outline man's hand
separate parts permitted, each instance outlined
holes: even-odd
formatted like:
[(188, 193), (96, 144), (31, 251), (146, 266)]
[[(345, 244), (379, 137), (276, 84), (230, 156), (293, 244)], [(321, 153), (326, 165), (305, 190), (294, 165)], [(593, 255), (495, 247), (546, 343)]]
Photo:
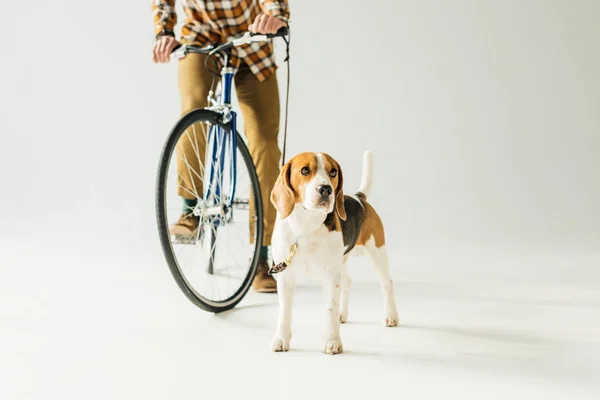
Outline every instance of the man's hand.
[(261, 14), (256, 17), (253, 23), (249, 27), (249, 31), (253, 33), (266, 34), (274, 34), (281, 28), (286, 26), (286, 23), (282, 20), (280, 18), (265, 14)]
[(156, 40), (153, 46), (152, 59), (154, 63), (168, 63), (170, 59), (170, 55), (173, 50), (179, 43), (174, 37), (170, 36), (162, 36)]

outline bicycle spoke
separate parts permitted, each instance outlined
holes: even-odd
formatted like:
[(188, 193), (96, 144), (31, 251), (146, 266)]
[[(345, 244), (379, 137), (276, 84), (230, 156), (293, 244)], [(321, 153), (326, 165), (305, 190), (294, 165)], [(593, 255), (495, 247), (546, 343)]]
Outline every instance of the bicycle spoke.
[[(197, 143), (197, 138), (195, 125), (192, 125), (191, 130), (192, 128), (194, 138), (193, 142), (190, 136), (189, 130), (190, 129), (186, 130), (186, 135), (191, 143), (191, 146), (197, 158), (198, 162), (200, 166), (202, 165), (202, 161), (200, 155), (199, 150), (197, 146), (198, 142)], [(205, 136), (205, 144), (206, 142), (206, 134)], [(195, 143), (196, 145), (193, 144)]]
[[(198, 196), (197, 192), (192, 192), (186, 188), (181, 185), (178, 185), (178, 187), (182, 189), (186, 192), (192, 196), (193, 196), (197, 199), (202, 197), (200, 197)], [(180, 179), (182, 179), (181, 175), (179, 175)]]
[[(201, 198), (198, 194), (194, 180), (191, 176), (191, 171), (193, 170), (190, 166), (187, 160), (187, 157), (184, 152), (183, 157), (184, 162), (186, 165), (187, 169), (190, 176), (190, 180), (192, 184), (194, 195), (197, 198)], [(197, 178), (201, 180), (204, 179), (198, 175), (194, 169), (195, 175), (196, 173)], [(182, 180), (184, 179), (179, 175)], [(189, 193), (189, 190), (185, 190), (188, 191)]]

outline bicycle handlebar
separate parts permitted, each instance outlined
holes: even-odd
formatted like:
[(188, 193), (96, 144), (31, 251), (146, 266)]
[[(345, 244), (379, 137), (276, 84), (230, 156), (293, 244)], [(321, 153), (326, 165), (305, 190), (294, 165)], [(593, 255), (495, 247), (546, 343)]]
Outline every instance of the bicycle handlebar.
[(212, 44), (204, 47), (199, 47), (191, 45), (179, 45), (174, 48), (171, 54), (177, 58), (178, 56), (183, 57), (189, 52), (200, 53), (210, 55), (220, 52), (226, 51), (236, 46), (237, 46), (253, 42), (264, 41), (271, 38), (288, 36), (288, 27), (282, 27), (274, 34), (261, 34), (248, 32), (241, 36), (230, 40), (222, 44), (216, 46)]
[(287, 35), (288, 29), (285, 27), (281, 27), (276, 34), (263, 34), (251, 33), (249, 32), (238, 38), (233, 39), (225, 43), (220, 45), (213, 49), (210, 53), (211, 54), (227, 50), (236, 46), (253, 42), (258, 41), (263, 41), (267, 39)]

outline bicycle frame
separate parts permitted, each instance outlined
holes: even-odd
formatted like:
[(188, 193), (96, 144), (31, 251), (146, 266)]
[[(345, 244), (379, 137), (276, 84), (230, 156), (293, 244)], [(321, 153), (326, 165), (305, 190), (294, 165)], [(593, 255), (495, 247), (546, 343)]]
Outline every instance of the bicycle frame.
[[(221, 193), (224, 179), (223, 175), (226, 152), (230, 150), (231, 160), (231, 168), (230, 172), (231, 186), (228, 199), (225, 205), (227, 208), (231, 208), (235, 197), (237, 170), (237, 132), (236, 127), (237, 117), (237, 113), (232, 110), (231, 102), (234, 70), (229, 64), (230, 60), (230, 55), (228, 51), (225, 55), (225, 62), (221, 72), (220, 91), (218, 86), (213, 100), (209, 95), (209, 99), (214, 105), (206, 108), (219, 112), (223, 115), (223, 122), (228, 123), (230, 127), (229, 132), (219, 125), (212, 125), (208, 131), (207, 140), (207, 144), (210, 144), (210, 172), (208, 183), (204, 185), (205, 189), (204, 197), (205, 201), (209, 199), (219, 200), (224, 193)], [(217, 181), (215, 182), (215, 172), (217, 176)]]

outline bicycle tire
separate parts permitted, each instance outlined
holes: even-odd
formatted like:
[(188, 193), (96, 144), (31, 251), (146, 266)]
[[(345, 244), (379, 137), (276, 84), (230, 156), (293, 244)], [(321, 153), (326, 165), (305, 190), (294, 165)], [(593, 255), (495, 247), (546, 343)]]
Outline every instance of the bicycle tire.
[(229, 133), (231, 133), (231, 127), (227, 124), (223, 124), (221, 120), (221, 114), (207, 109), (195, 109), (182, 116), (172, 129), (163, 147), (160, 157), (156, 186), (156, 215), (161, 246), (170, 271), (178, 286), (184, 294), (193, 304), (206, 311), (216, 313), (224, 312), (233, 308), (244, 298), (250, 288), (258, 266), (260, 248), (262, 244), (264, 229), (263, 211), (260, 187), (254, 163), (245, 142), (236, 130), (237, 140), (237, 147), (240, 152), (248, 171), (254, 197), (254, 205), (257, 219), (253, 258), (248, 273), (239, 289), (230, 297), (222, 301), (213, 301), (196, 292), (188, 283), (178, 264), (173, 251), (166, 214), (166, 182), (169, 164), (179, 138), (192, 125), (199, 122), (208, 122), (219, 125)]

